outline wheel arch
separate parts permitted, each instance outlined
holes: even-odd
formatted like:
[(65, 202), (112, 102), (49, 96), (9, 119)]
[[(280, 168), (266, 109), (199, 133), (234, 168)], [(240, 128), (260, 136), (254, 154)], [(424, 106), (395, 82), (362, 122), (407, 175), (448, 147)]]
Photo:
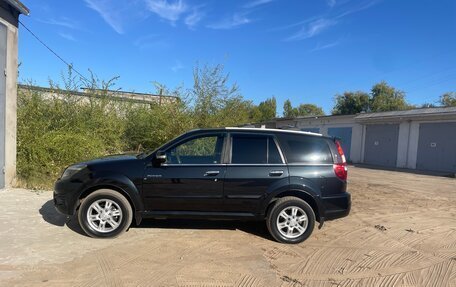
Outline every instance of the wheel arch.
[(133, 183), (129, 179), (122, 176), (117, 176), (115, 181), (113, 177), (103, 178), (99, 178), (94, 182), (83, 189), (78, 198), (77, 204), (75, 205), (74, 210), (76, 212), (80, 205), (82, 200), (90, 194), (97, 190), (104, 189), (110, 189), (120, 193), (127, 199), (131, 206), (134, 213), (136, 224), (140, 223), (142, 219), (141, 212), (144, 208), (139, 192)]
[(269, 211), (277, 200), (284, 197), (289, 196), (296, 197), (303, 200), (308, 203), (311, 207), (315, 214), (315, 217), (318, 222), (321, 222), (322, 218), (322, 211), (317, 199), (308, 192), (306, 191), (294, 189), (291, 189), (284, 191), (277, 194), (272, 197), (269, 201), (264, 212), (264, 214), (266, 217)]
[(105, 184), (107, 185), (98, 185), (90, 187), (86, 189), (81, 193), (79, 197), (79, 201), (80, 201), (78, 205), (80, 205), (80, 202), (86, 197), (92, 193), (98, 190), (103, 189), (108, 189), (116, 191), (123, 195), (129, 202), (133, 210), (136, 210), (136, 207), (129, 194), (122, 189), (115, 185), (111, 185)]

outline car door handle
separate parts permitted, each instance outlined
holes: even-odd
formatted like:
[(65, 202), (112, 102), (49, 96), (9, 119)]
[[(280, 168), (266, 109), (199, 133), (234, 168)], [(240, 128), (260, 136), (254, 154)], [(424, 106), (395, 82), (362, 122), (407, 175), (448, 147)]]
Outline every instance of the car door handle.
[(221, 172), (217, 171), (208, 171), (203, 175), (206, 176), (215, 176), (219, 174)]
[(283, 174), (283, 170), (274, 170), (269, 172), (269, 176), (281, 176)]

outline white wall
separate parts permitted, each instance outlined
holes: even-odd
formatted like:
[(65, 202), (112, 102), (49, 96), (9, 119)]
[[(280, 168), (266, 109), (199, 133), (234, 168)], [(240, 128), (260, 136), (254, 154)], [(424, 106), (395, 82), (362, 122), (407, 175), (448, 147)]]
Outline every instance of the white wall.
[(400, 168), (406, 168), (407, 166), (407, 159), (409, 155), (408, 153), (409, 147), (409, 143), (410, 143), (409, 139), (411, 123), (410, 121), (400, 122), (399, 127), (398, 142), (397, 159), (396, 166)]
[(410, 132), (408, 140), (408, 144), (407, 161), (405, 167), (408, 168), (412, 169), (416, 169), (417, 155), (418, 150), (419, 132), (420, 123), (415, 121), (414, 121), (410, 123)]
[(5, 181), (5, 188), (15, 184), (16, 174), (16, 137), (17, 133), (16, 129), (17, 125), (17, 74), (18, 60), (17, 62), (18, 28), (0, 18), (0, 23), (7, 27), (7, 50), (6, 73), (6, 91), (5, 106), (0, 108), (6, 109), (4, 110), (5, 120), (5, 150), (3, 151), (5, 154), (5, 165), (4, 169)]
[(363, 154), (364, 134), (364, 126), (359, 124), (355, 124), (352, 128), (351, 152), (350, 158), (353, 163), (358, 163), (362, 162), (363, 158)]

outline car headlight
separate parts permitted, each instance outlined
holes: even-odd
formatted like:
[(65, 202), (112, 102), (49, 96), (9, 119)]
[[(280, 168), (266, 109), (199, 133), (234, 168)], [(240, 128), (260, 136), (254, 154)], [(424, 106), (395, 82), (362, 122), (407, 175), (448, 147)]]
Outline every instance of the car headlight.
[(70, 167), (66, 168), (61, 177), (61, 179), (63, 179), (68, 178), (72, 176), (83, 169), (87, 167), (87, 165), (81, 164), (75, 164), (77, 165), (68, 166)]

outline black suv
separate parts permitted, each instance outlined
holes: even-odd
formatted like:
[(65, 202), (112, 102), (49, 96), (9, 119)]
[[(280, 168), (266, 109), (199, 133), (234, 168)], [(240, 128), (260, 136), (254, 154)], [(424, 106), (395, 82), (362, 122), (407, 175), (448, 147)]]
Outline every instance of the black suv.
[(337, 140), (312, 133), (271, 129), (239, 128), (196, 129), (182, 135), (149, 154), (112, 156), (69, 166), (55, 184), (54, 201), (56, 207), (62, 214), (71, 215), (77, 213), (81, 227), (91, 237), (114, 237), (127, 230), (134, 218), (138, 225), (143, 218), (172, 218), (176, 217), (218, 219), (265, 220), (271, 234), (277, 241), (285, 243), (299, 243), (308, 238), (312, 232), (316, 221), (322, 226), (325, 220), (346, 216), (350, 212), (351, 201), (350, 194), (346, 192), (347, 169), (343, 151)]

